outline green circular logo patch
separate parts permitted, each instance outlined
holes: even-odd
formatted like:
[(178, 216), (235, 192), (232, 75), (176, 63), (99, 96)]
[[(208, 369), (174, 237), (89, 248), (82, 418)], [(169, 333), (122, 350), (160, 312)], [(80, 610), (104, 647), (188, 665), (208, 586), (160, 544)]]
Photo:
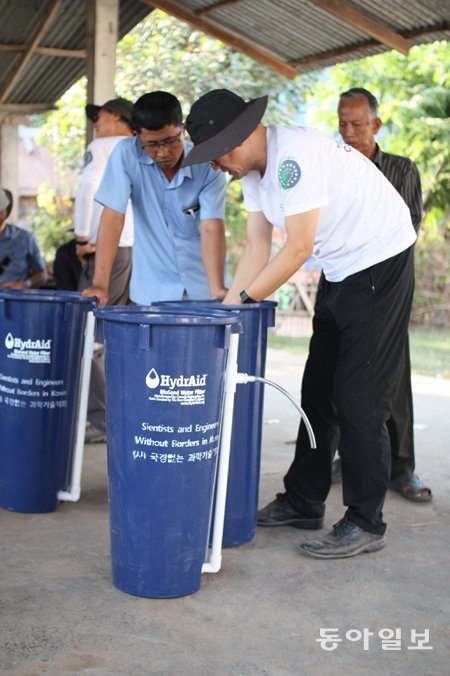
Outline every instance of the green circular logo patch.
[(296, 161), (291, 159), (286, 159), (288, 160), (284, 160), (280, 166), (278, 173), (278, 179), (280, 184), (283, 189), (288, 189), (293, 187), (299, 182), (301, 175), (301, 170), (299, 165)]

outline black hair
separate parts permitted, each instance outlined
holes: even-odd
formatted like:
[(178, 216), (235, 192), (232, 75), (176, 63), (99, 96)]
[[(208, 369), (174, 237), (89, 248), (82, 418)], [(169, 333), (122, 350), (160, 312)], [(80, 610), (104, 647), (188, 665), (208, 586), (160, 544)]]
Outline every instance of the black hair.
[(8, 218), (12, 210), (13, 206), (13, 196), (11, 192), (7, 189), (3, 187), (3, 190), (9, 202), (5, 210), (5, 220)]
[(359, 88), (355, 87), (350, 89), (347, 91), (340, 94), (339, 100), (354, 99), (360, 96), (362, 96), (367, 100), (370, 112), (373, 118), (378, 118), (378, 103), (377, 99), (371, 92), (364, 88)]
[(160, 91), (155, 91), (141, 96), (135, 103), (132, 110), (132, 121), (138, 133), (143, 129), (155, 131), (161, 129), (167, 125), (181, 126), (183, 117), (180, 103), (176, 97), (168, 92)]

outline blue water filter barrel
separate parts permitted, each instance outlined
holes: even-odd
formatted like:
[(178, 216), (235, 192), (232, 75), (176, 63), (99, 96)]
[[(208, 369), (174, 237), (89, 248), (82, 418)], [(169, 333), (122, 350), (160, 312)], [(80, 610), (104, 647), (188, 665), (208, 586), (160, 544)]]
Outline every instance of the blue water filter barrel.
[[(263, 383), (238, 384), (235, 395), (233, 421), (223, 540), (223, 547), (240, 545), (251, 541), (255, 536), (258, 505), (263, 417), (264, 391)], [(242, 329), (238, 352), (238, 371), (254, 376), (264, 377), (266, 360), (268, 328), (275, 326), (275, 309), (278, 303), (269, 301), (253, 304), (227, 305), (207, 300), (205, 301), (182, 301), (156, 304), (160, 307), (187, 307), (203, 309), (213, 306), (240, 315)]]
[(122, 313), (104, 308), (95, 311), (103, 326), (105, 349), (107, 432), (112, 574), (114, 585), (126, 593), (152, 598), (163, 598), (187, 595), (198, 590), (207, 549), (223, 402), (224, 378), (230, 330), (239, 325), (239, 318), (229, 313), (193, 314), (126, 311)]
[(80, 293), (43, 290), (1, 290), (0, 298), (0, 507), (13, 511), (29, 513), (53, 512), (56, 508), (58, 491), (66, 488), (70, 468), (76, 424), (81, 365), (87, 311), (93, 309), (94, 301), (83, 298)]

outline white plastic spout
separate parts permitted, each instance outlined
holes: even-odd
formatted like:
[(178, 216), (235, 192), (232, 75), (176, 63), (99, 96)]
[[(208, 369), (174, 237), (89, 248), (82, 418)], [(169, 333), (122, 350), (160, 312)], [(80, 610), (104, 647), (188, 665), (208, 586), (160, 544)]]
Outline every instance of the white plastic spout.
[(70, 480), (68, 490), (64, 491), (59, 491), (57, 495), (58, 500), (75, 502), (79, 500), (81, 492), (81, 477), (84, 449), (85, 428), (86, 424), (89, 389), (94, 343), (94, 331), (95, 319), (92, 311), (87, 313), (85, 330), (80, 383), (80, 388), (78, 402), (78, 412), (73, 454)]
[(234, 402), (234, 397), (236, 389), (237, 363), (239, 340), (239, 334), (231, 334), (225, 381), (224, 404), (220, 451), (219, 455), (216, 491), (215, 508), (211, 547), (209, 558), (202, 566), (202, 573), (217, 573), (221, 567), (222, 557), (221, 553), (223, 536), (230, 453)]
[(236, 376), (236, 382), (239, 384), (246, 384), (250, 382), (255, 382), (257, 378), (246, 373), (237, 373)]

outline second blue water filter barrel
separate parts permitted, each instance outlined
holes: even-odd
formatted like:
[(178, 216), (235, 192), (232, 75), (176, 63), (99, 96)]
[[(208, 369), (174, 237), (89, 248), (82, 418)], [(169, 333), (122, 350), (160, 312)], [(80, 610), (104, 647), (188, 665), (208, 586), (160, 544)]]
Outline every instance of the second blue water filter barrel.
[(199, 315), (165, 312), (109, 311), (105, 308), (94, 312), (102, 320), (105, 344), (106, 395), (111, 547), (113, 582), (121, 590), (138, 596), (164, 598), (190, 594), (198, 590), (207, 549), (223, 402), (224, 378), (230, 330), (239, 324), (239, 317), (225, 312)]
[[(229, 472), (223, 538), (223, 547), (239, 545), (251, 541), (255, 536), (258, 505), (263, 417), (264, 387), (262, 383), (237, 384), (235, 399)], [(238, 371), (254, 376), (264, 377), (266, 360), (268, 328), (275, 325), (275, 314), (276, 302), (266, 301), (257, 304), (227, 305), (210, 301), (161, 302), (160, 307), (181, 306), (204, 309), (210, 307), (215, 307), (238, 314), (244, 331), (240, 337), (238, 355)]]
[(83, 298), (80, 293), (42, 290), (0, 290), (0, 507), (12, 511), (35, 513), (55, 511), (57, 504), (57, 492), (66, 487), (74, 441), (86, 313), (94, 307), (94, 300)]

